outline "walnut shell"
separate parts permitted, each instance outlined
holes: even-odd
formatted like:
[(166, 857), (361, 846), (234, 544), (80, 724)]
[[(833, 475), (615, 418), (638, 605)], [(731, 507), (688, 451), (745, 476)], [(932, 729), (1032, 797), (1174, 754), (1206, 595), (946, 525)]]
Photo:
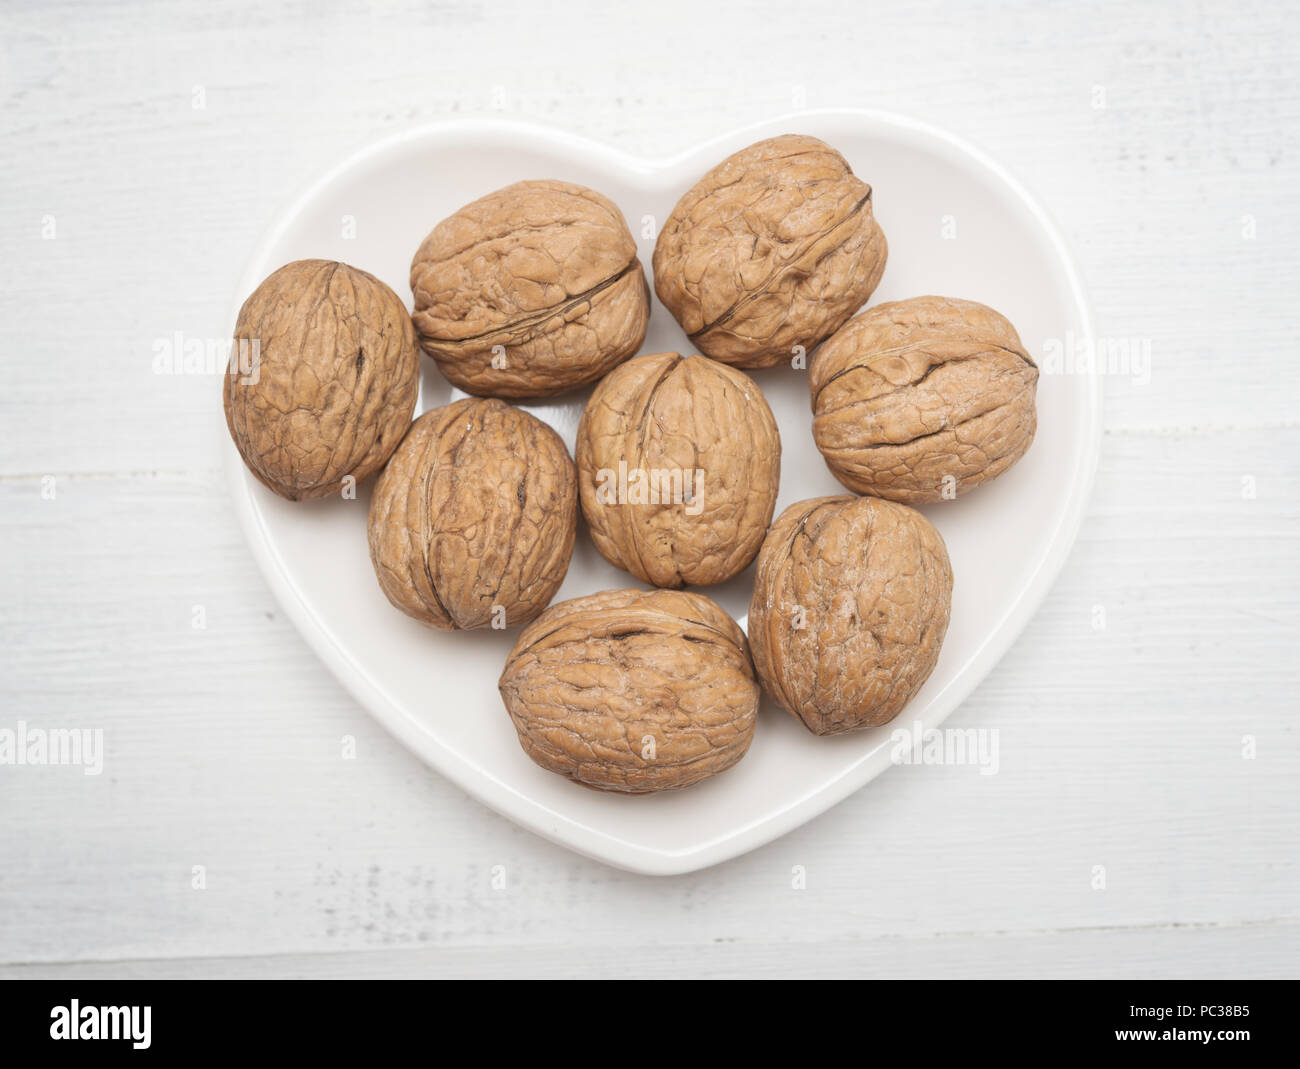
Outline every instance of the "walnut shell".
[(778, 517), (760, 551), (747, 628), (757, 671), (767, 693), (816, 735), (829, 735), (882, 725), (897, 716), (925, 682), (936, 664), (950, 617), (952, 574), (944, 540), (923, 515), (905, 506), (875, 498), (846, 496), (814, 498), (792, 505)]
[(887, 256), (887, 242), (872, 212), (871, 188), (855, 176), (843, 156), (824, 142), (808, 136), (784, 135), (756, 143), (721, 162), (680, 199), (660, 232), (653, 259), (656, 293), (703, 354), (738, 367), (766, 367), (791, 360), (796, 345), (809, 352), (866, 302), (882, 277)]
[(531, 620), (545, 608), (562, 584), (572, 555), (576, 529), (577, 496), (575, 468), (558, 433), (534, 416), (494, 399), (467, 398), (423, 414), (414, 424), (378, 480), (369, 512), (369, 551), (380, 585), (392, 604), (414, 618), (442, 630), (510, 627)]
[(833, 474), (852, 490), (914, 505), (958, 496), (1008, 470), (1028, 449), (1036, 430), (1035, 391), (1039, 373), (1011, 324), (997, 312), (977, 302), (929, 296), (878, 305), (851, 320), (817, 351), (810, 370), (814, 438)]
[(418, 356), (412, 323), (400, 298), (378, 278), (346, 264), (322, 259), (291, 262), (269, 275), (242, 304), (235, 329), (234, 358), (224, 380), (223, 401), (230, 434), (247, 467), (267, 488), (290, 500), (317, 498), (341, 491), (347, 475), (360, 483), (384, 465), (409, 426), (418, 391)]
[(705, 596), (679, 591), (606, 591), (554, 605), (524, 630), (506, 663), (498, 686), (525, 753), (538, 765), (590, 788), (623, 793), (640, 793), (683, 788), (728, 769), (742, 758), (752, 741), (760, 697), (743, 632), (725, 612)]
[(744, 570), (757, 554), (773, 512), (778, 491), (781, 446), (776, 422), (757, 384), (741, 371), (698, 356), (662, 353), (638, 356), (612, 371), (595, 389), (585, 409), (578, 430), (576, 452), (582, 509), (597, 548), (611, 563), (660, 588), (719, 584)]
[(415, 303), (414, 319), (421, 345), (452, 384), (472, 394), (516, 398), (553, 395), (594, 381), (635, 352), (644, 338), (649, 314), (649, 292), (633, 238), (619, 209), (606, 197), (576, 184), (550, 180), (518, 182), (471, 203), (437, 225), (422, 243), (413, 260), (410, 277)]

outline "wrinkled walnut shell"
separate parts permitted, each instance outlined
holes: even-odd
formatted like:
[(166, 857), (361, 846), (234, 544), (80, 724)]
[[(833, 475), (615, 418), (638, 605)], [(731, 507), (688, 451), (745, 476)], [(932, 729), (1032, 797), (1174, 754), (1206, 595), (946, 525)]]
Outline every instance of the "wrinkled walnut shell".
[(576, 528), (577, 495), (575, 468), (559, 435), (534, 416), (494, 399), (467, 398), (424, 414), (413, 425), (376, 484), (369, 514), (369, 551), (381, 587), (392, 604), (414, 618), (441, 630), (500, 629), (533, 620), (546, 606), (562, 584), (572, 555)]
[(302, 260), (285, 265), (267, 277), (245, 301), (237, 319), (233, 358), (224, 381), (223, 400), (229, 432), (248, 469), (269, 489), (290, 500), (317, 498), (341, 492), (349, 475), (359, 483), (377, 471), (391, 455), (410, 423), (418, 388), (418, 356), (412, 323), (400, 298), (380, 280), (347, 264), (322, 260)]
[(871, 187), (856, 177), (842, 155), (815, 137), (784, 135), (756, 143), (721, 162), (680, 199), (661, 231), (652, 261), (657, 295), (703, 354), (738, 367), (764, 367), (791, 361), (797, 345), (809, 352), (866, 302), (882, 277), (887, 256), (887, 242), (872, 212)]
[(752, 741), (760, 695), (742, 631), (724, 611), (702, 595), (677, 591), (607, 591), (554, 605), (522, 632), (499, 680), (500, 691), (525, 753), (538, 765), (588, 787), (625, 794), (684, 788), (728, 769), (742, 758)]
[(721, 583), (745, 569), (759, 550), (776, 503), (780, 468), (780, 440), (776, 422), (757, 384), (742, 372), (702, 357), (665, 353), (639, 356), (616, 368), (595, 388), (579, 424), (576, 450), (581, 504), (597, 549), (613, 564), (656, 586), (670, 588)]
[(747, 626), (756, 668), (766, 692), (816, 735), (829, 735), (882, 725), (895, 718), (922, 686), (937, 662), (950, 617), (952, 574), (944, 540), (924, 516), (908, 507), (879, 499), (844, 495), (806, 500), (789, 507), (777, 518), (760, 552)]
[(416, 252), (409, 275), (415, 303), (413, 316), (422, 346), (453, 384), (471, 394), (515, 398), (553, 395), (594, 381), (635, 352), (644, 338), (649, 314), (649, 292), (633, 238), (619, 209), (607, 198), (585, 187), (558, 181), (525, 181), (508, 186), (469, 204), (438, 224)]
[(997, 312), (977, 302), (929, 296), (878, 305), (851, 320), (819, 349), (810, 368), (814, 437), (832, 473), (851, 490), (918, 505), (958, 496), (1008, 470), (1028, 449), (1036, 430), (1035, 391), (1039, 373), (1011, 324)]

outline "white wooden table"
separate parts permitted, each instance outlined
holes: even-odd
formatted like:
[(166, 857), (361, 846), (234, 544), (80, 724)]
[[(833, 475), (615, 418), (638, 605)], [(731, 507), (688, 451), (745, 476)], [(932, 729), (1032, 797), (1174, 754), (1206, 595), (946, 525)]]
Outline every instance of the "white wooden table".
[[(1300, 757), (1296, 729), (1300, 582), (1300, 370), (1295, 311), (1300, 268), (1300, 19), (1294, 6), (1261, 2), (891, 5), (738, 4), (731, 17), (667, 0), (647, 15), (604, 3), (561, 14), (533, 3), (319, 5), (303, 20), (254, 4), (82, 5), (47, 0), (8, 5), (0, 18), (0, 201), (1, 417), (0, 726), (102, 727), (105, 770), (0, 766), (0, 975), (1294, 975), (1300, 971)], [(295, 189), (365, 141), (418, 122), (498, 111), (564, 127), (649, 156), (793, 108), (839, 105), (900, 110), (951, 128), (999, 158), (1043, 198), (1077, 249), (1103, 335), (1151, 344), (1150, 382), (1106, 376), (1106, 432), (1096, 493), (1075, 554), (1035, 621), (950, 725), (1000, 729), (1001, 770), (896, 768), (819, 820), (742, 859), (685, 878), (644, 879), (588, 862), (510, 825), (422, 766), (370, 720), (315, 659), (273, 602), (230, 515), (217, 459), (224, 431), (215, 377), (153, 374), (157, 339), (228, 337), (234, 282), (254, 243)], [(341, 736), (356, 736), (358, 759), (339, 760)]]

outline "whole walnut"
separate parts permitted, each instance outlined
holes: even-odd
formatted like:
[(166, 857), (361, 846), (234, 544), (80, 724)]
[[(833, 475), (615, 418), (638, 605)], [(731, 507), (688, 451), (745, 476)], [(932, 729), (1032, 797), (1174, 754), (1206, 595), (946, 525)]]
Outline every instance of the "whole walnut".
[(663, 353), (638, 356), (612, 371), (594, 390), (579, 424), (576, 449), (581, 504), (596, 547), (609, 561), (659, 588), (719, 584), (745, 569), (758, 551), (773, 513), (778, 490), (781, 446), (776, 422), (757, 384), (741, 371), (698, 356)]
[(764, 367), (790, 361), (797, 345), (809, 352), (865, 303), (882, 278), (887, 255), (887, 241), (873, 214), (871, 188), (855, 176), (843, 156), (824, 142), (809, 136), (784, 135), (756, 143), (721, 162), (680, 199), (661, 231), (652, 261), (657, 294), (702, 353), (739, 367)]
[(380, 585), (392, 604), (414, 618), (444, 631), (513, 626), (534, 619), (554, 597), (566, 574), (575, 541), (577, 502), (575, 468), (557, 432), (532, 415), (494, 399), (467, 398), (423, 414), (414, 424), (377, 482), (369, 513), (369, 551)]
[(943, 539), (923, 515), (905, 506), (874, 498), (845, 495), (812, 499), (794, 504), (779, 515), (761, 549), (748, 620), (749, 637), (758, 674), (768, 694), (816, 735), (831, 735), (881, 725), (895, 718), (922, 686), (936, 664), (949, 621), (953, 574)]
[(418, 354), (411, 320), (400, 298), (378, 278), (346, 264), (322, 259), (291, 262), (268, 276), (245, 301), (238, 316), (232, 359), (224, 381), (223, 400), (229, 432), (248, 469), (269, 489), (290, 500), (317, 498), (340, 492), (348, 476), (360, 483), (384, 465), (409, 426), (418, 391)]
[(929, 296), (878, 305), (851, 320), (826, 342), (816, 354), (810, 370), (814, 438), (833, 474), (851, 490), (918, 505), (960, 495), (1008, 470), (1028, 449), (1036, 430), (1035, 392), (1039, 373), (1011, 324), (997, 312), (977, 302)]
[(437, 225), (416, 252), (409, 275), (415, 301), (414, 320), (422, 345), (453, 385), (476, 395), (520, 398), (555, 394), (592, 382), (635, 352), (644, 338), (649, 314), (649, 292), (634, 240), (620, 211), (608, 198), (582, 186), (555, 180), (517, 182), (467, 205)]
[(619, 590), (578, 598), (554, 605), (522, 632), (500, 676), (499, 688), (525, 753), (538, 765), (588, 787), (625, 794), (685, 788), (731, 767), (743, 757), (752, 740), (760, 697), (743, 632), (715, 603), (700, 595), (678, 591)]

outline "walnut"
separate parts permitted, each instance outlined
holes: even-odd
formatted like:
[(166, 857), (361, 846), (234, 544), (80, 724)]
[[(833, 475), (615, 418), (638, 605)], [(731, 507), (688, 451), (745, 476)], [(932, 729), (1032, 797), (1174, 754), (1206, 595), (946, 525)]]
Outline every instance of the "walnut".
[(360, 483), (384, 465), (410, 424), (418, 389), (418, 356), (412, 323), (400, 298), (378, 278), (345, 264), (321, 259), (287, 263), (264, 280), (242, 305), (235, 329), (235, 345), (222, 396), (230, 434), (250, 472), (272, 491), (291, 500), (317, 498), (341, 491), (348, 476)]
[(1028, 449), (1036, 430), (1035, 391), (1039, 372), (1009, 321), (995, 311), (976, 302), (929, 296), (878, 305), (849, 321), (818, 350), (810, 368), (814, 437), (832, 473), (851, 490), (918, 505), (960, 495), (1010, 468)]
[(921, 687), (935, 666), (949, 621), (952, 575), (944, 540), (923, 515), (905, 506), (874, 498), (844, 495), (806, 500), (789, 507), (777, 518), (760, 552), (747, 626), (756, 668), (767, 693), (816, 735), (830, 735), (881, 725), (896, 717)]
[(766, 367), (790, 360), (797, 345), (809, 352), (865, 303), (883, 275), (888, 245), (872, 211), (871, 187), (855, 177), (843, 155), (812, 136), (785, 135), (756, 143), (721, 162), (680, 199), (660, 232), (653, 259), (656, 292), (701, 352), (720, 361), (742, 367)]
[(743, 633), (726, 613), (705, 596), (687, 592), (623, 590), (604, 592), (555, 604), (524, 630), (507, 661), (498, 686), (525, 753), (540, 766), (590, 788), (616, 792), (641, 793), (684, 788), (730, 768), (744, 756), (752, 740), (760, 696)]
[(702, 357), (664, 353), (638, 356), (612, 371), (594, 390), (579, 424), (576, 452), (582, 509), (597, 548), (610, 562), (659, 588), (719, 584), (744, 570), (756, 555), (772, 516), (778, 490), (781, 446), (776, 422), (757, 384), (742, 372)]
[(511, 626), (528, 622), (544, 609), (563, 582), (572, 554), (576, 530), (577, 492), (574, 465), (557, 433), (534, 416), (494, 399), (467, 398), (424, 414), (413, 425), (377, 482), (369, 513), (369, 551), (381, 586), (392, 604), (414, 618), (442, 630)]
[(415, 301), (414, 319), (422, 345), (452, 384), (472, 394), (516, 398), (553, 395), (594, 381), (635, 352), (644, 338), (649, 314), (649, 292), (633, 238), (619, 209), (607, 198), (585, 187), (558, 181), (518, 182), (473, 202), (438, 224), (422, 243), (413, 260), (410, 279)]

